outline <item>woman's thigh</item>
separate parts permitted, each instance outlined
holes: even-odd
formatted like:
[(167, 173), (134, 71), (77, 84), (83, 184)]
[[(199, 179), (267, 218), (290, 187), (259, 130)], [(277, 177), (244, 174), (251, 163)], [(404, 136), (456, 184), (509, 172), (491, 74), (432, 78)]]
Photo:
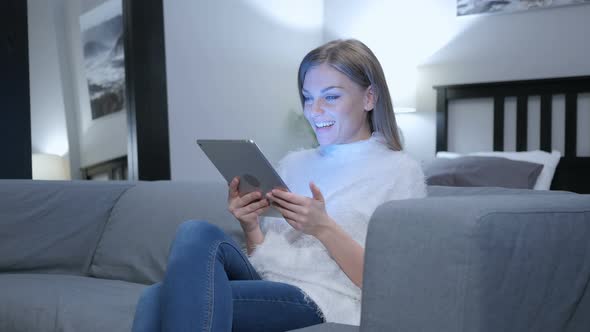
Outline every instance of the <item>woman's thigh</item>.
[(238, 280), (230, 282), (232, 290), (233, 304), (233, 332), (269, 331), (286, 331), (322, 323), (323, 319), (317, 305), (310, 299), (306, 299), (304, 293), (298, 288), (289, 284), (259, 280)]

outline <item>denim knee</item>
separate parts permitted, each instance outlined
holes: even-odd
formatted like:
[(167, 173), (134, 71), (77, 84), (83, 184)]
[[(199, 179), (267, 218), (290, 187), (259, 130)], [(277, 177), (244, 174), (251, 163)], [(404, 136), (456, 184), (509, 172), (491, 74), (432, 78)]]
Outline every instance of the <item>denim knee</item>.
[(159, 294), (162, 284), (163, 283), (159, 282), (151, 285), (145, 288), (142, 292), (139, 301), (139, 303), (149, 303), (158, 302), (159, 300)]
[(156, 283), (144, 289), (137, 303), (132, 328), (132, 332), (160, 331), (160, 291), (162, 284), (160, 283)]
[(212, 242), (222, 241), (226, 239), (226, 235), (221, 228), (206, 221), (186, 221), (179, 225), (174, 242), (174, 246), (183, 246), (187, 245), (191, 246), (200, 245), (206, 245)]
[(178, 228), (179, 232), (186, 234), (195, 236), (199, 235), (204, 237), (213, 238), (225, 237), (225, 234), (221, 228), (207, 221), (203, 220), (190, 220), (184, 222), (180, 224)]

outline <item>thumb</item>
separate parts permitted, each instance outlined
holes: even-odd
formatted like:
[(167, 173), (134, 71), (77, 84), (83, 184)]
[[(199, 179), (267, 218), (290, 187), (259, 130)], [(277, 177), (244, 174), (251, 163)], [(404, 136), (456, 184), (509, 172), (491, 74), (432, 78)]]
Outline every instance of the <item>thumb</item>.
[(314, 199), (324, 202), (324, 198), (319, 188), (312, 182), (310, 182), (310, 189), (312, 193)]

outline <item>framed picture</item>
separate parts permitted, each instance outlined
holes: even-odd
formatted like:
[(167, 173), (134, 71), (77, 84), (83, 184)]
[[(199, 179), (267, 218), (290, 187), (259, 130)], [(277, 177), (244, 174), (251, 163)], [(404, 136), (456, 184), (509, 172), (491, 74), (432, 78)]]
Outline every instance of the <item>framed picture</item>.
[(508, 13), (547, 8), (584, 4), (590, 4), (590, 0), (457, 0), (457, 16), (462, 16), (476, 14), (504, 13)]
[(91, 10), (81, 15), (80, 20), (84, 61), (84, 68), (88, 87), (91, 106), (92, 120), (125, 109), (125, 81), (124, 48), (122, 11), (122, 0), (110, 0)]

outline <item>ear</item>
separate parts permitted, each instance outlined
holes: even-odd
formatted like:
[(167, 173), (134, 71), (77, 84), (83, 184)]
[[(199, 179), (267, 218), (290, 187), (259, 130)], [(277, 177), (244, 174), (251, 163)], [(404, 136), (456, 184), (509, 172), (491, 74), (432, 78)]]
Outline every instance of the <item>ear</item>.
[(365, 90), (364, 103), (364, 110), (368, 112), (373, 110), (375, 106), (377, 97), (374, 92), (373, 86), (371, 85)]

